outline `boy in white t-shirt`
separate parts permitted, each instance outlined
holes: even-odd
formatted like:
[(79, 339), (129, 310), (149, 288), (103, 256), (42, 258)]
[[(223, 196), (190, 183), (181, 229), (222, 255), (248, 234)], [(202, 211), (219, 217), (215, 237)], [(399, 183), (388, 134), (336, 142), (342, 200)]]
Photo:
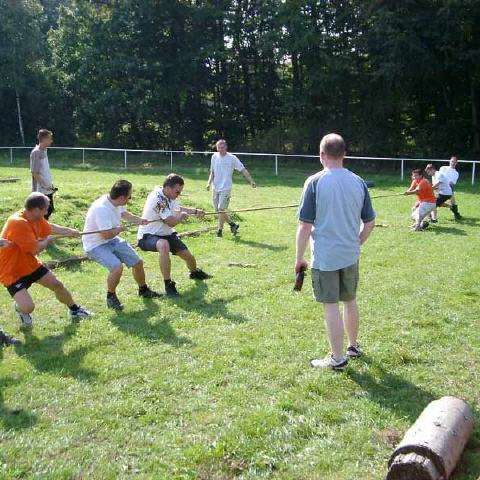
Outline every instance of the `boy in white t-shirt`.
[(445, 202), (451, 198), (452, 194), (452, 189), (446, 175), (440, 171), (437, 171), (433, 164), (428, 164), (425, 170), (426, 174), (432, 177), (432, 187), (437, 193), (436, 204), (436, 208), (430, 213), (432, 223), (438, 223), (437, 212), (437, 207), (444, 205)]
[(452, 156), (448, 166), (442, 166), (439, 171), (447, 176), (447, 178), (452, 189), (452, 195), (450, 201), (450, 209), (454, 215), (456, 221), (463, 219), (459, 212), (454, 193), (454, 189), (459, 177), (459, 173), (456, 168), (458, 163), (458, 160), (456, 156)]
[(236, 235), (239, 228), (239, 224), (234, 223), (231, 219), (228, 214), (224, 213), (228, 208), (231, 195), (233, 171), (238, 170), (247, 180), (251, 184), (252, 188), (256, 188), (256, 184), (248, 171), (236, 156), (227, 152), (227, 142), (223, 139), (219, 139), (216, 144), (217, 152), (212, 155), (210, 172), (206, 188), (209, 190), (213, 181), (213, 206), (215, 211), (219, 212), (218, 219), (218, 224), (217, 237), (222, 237), (223, 228), (225, 221), (229, 224), (232, 235)]
[(83, 247), (88, 257), (107, 268), (109, 272), (107, 279), (107, 307), (117, 310), (123, 310), (123, 306), (115, 293), (121, 278), (124, 264), (132, 269), (133, 276), (138, 286), (138, 295), (144, 298), (156, 298), (162, 296), (151, 290), (146, 283), (143, 262), (133, 248), (124, 240), (117, 236), (125, 229), (121, 224), (122, 219), (142, 225), (148, 224), (146, 220), (128, 212), (125, 207), (131, 197), (132, 191), (132, 184), (126, 180), (118, 180), (112, 187), (108, 195), (104, 195), (92, 203), (87, 213), (83, 232), (102, 230), (102, 232), (82, 236)]
[(184, 186), (184, 179), (180, 176), (172, 173), (166, 177), (162, 187), (157, 187), (148, 195), (142, 215), (144, 219), (152, 223), (139, 227), (137, 238), (139, 248), (145, 251), (151, 251), (158, 252), (160, 256), (160, 268), (165, 284), (166, 296), (179, 296), (176, 284), (171, 278), (171, 262), (169, 252), (183, 259), (190, 270), (190, 279), (201, 280), (212, 277), (197, 267), (196, 259), (177, 235), (173, 227), (183, 221), (187, 216), (191, 215), (201, 218), (206, 214), (202, 209), (182, 207), (176, 201)]

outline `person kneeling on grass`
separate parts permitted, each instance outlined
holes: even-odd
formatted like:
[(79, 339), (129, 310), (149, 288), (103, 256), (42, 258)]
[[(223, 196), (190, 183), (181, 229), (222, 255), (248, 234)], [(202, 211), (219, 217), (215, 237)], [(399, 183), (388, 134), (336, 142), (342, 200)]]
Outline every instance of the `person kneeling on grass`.
[(138, 286), (138, 295), (144, 298), (155, 298), (163, 296), (151, 290), (146, 283), (143, 262), (133, 248), (124, 240), (117, 236), (125, 229), (121, 225), (121, 219), (144, 225), (147, 221), (128, 212), (125, 206), (131, 198), (132, 190), (132, 184), (126, 180), (118, 180), (112, 187), (109, 194), (104, 195), (93, 202), (88, 211), (85, 222), (84, 232), (103, 230), (99, 233), (83, 235), (82, 239), (84, 249), (88, 257), (107, 268), (110, 272), (107, 278), (107, 297), (106, 302), (108, 307), (117, 310), (123, 310), (123, 306), (115, 293), (121, 278), (124, 264), (132, 268), (133, 276)]
[(205, 214), (204, 210), (182, 207), (176, 202), (176, 198), (181, 194), (184, 186), (184, 180), (180, 175), (170, 174), (166, 178), (163, 184), (163, 188), (157, 187), (147, 197), (143, 212), (143, 217), (152, 223), (140, 226), (138, 232), (138, 245), (142, 250), (159, 252), (160, 269), (165, 283), (166, 296), (179, 296), (175, 282), (171, 280), (171, 263), (169, 252), (182, 258), (186, 263), (189, 270), (191, 279), (204, 280), (212, 277), (197, 267), (196, 260), (187, 247), (178, 237), (173, 227), (190, 215), (202, 218)]
[(0, 250), (0, 281), (7, 289), (14, 300), (14, 308), (23, 328), (32, 328), (31, 314), (36, 306), (27, 290), (33, 283), (37, 283), (53, 291), (59, 301), (69, 307), (70, 318), (76, 320), (91, 316), (90, 312), (75, 303), (70, 293), (51, 271), (41, 264), (36, 255), (47, 248), (54, 240), (51, 234), (79, 237), (81, 233), (74, 229), (51, 224), (44, 218), (49, 208), (49, 198), (42, 193), (34, 192), (27, 197), (23, 210), (9, 217), (0, 235), (4, 239), (11, 243)]
[(413, 231), (420, 231), (428, 226), (428, 221), (423, 221), (436, 207), (436, 198), (432, 186), (429, 181), (422, 176), (422, 172), (419, 168), (412, 170), (412, 182), (409, 189), (403, 193), (406, 195), (411, 195), (415, 194), (417, 196), (417, 200), (413, 209), (411, 217), (416, 222), (412, 226)]

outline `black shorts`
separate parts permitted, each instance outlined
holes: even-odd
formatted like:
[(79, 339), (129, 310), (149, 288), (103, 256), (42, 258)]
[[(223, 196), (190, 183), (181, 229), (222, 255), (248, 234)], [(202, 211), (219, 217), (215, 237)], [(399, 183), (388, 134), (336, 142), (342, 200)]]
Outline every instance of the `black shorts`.
[(45, 214), (45, 219), (48, 220), (50, 216), (55, 210), (54, 206), (54, 202), (53, 197), (54, 197), (54, 193), (53, 193), (45, 195), (49, 198), (50, 201), (48, 210), (46, 216)]
[(184, 250), (187, 250), (187, 246), (178, 237), (176, 233), (165, 236), (161, 236), (150, 234), (144, 234), (142, 238), (138, 241), (138, 245), (141, 250), (148, 251), (152, 251), (156, 252), (157, 250), (156, 243), (157, 245), (158, 240), (163, 239), (168, 241), (171, 253), (174, 254)]
[(439, 207), (446, 201), (451, 198), (451, 195), (445, 195), (439, 194), (436, 200), (436, 206)]
[(14, 297), (15, 294), (24, 289), (28, 289), (31, 285), (41, 279), (45, 274), (49, 273), (49, 269), (42, 265), (42, 266), (30, 274), (19, 279), (15, 282), (6, 288), (11, 296)]

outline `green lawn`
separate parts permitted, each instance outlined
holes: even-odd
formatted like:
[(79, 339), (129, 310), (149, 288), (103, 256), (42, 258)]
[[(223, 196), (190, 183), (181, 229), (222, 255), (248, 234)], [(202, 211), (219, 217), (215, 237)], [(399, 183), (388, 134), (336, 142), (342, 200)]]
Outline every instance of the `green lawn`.
[[(91, 261), (55, 271), (80, 303), (96, 313), (94, 318), (72, 325), (63, 306), (38, 285), (30, 289), (37, 303), (32, 335), (19, 334), (10, 297), (3, 288), (0, 294), (1, 322), (7, 331), (25, 340), (25, 345), (0, 350), (0, 478), (84, 479), (145, 478), (174, 479), (384, 479), (389, 454), (428, 402), (445, 394), (463, 397), (474, 409), (477, 426), (453, 479), (474, 480), (480, 475), (480, 376), (475, 364), (480, 356), (479, 302), (480, 252), (478, 194), (465, 173), (457, 196), (464, 222), (455, 224), (449, 211), (442, 209), (439, 223), (423, 233), (411, 233), (408, 228), (412, 197), (374, 199), (378, 222), (389, 226), (376, 229), (362, 251), (359, 299), (361, 315), (361, 341), (366, 353), (341, 373), (310, 369), (309, 360), (328, 352), (321, 306), (313, 302), (309, 277), (302, 293), (293, 293), (295, 209), (242, 213), (239, 237), (218, 239), (211, 233), (185, 240), (202, 268), (215, 276), (206, 282), (190, 281), (184, 263), (173, 259), (173, 275), (182, 296), (176, 300), (141, 301), (128, 271), (119, 287), (119, 296), (127, 308), (119, 315), (105, 308), (105, 271)], [(70, 168), (61, 164), (52, 171), (59, 189), (53, 222), (80, 227), (89, 204), (119, 178), (132, 180), (135, 189), (130, 211), (140, 213), (146, 193), (162, 180), (168, 168), (115, 171), (107, 166), (93, 169)], [(297, 203), (305, 177), (313, 172), (314, 164), (289, 168), (282, 165), (278, 179), (269, 168), (250, 168), (259, 186), (254, 191), (237, 175), (232, 208)], [(0, 223), (20, 205), (29, 191), (29, 173), (27, 168), (2, 166), (0, 175), (21, 177), (19, 183), (1, 184)], [(210, 208), (205, 166), (183, 164), (177, 167), (186, 178), (184, 205)], [(400, 192), (405, 189), (396, 176), (368, 175), (378, 183), (371, 195)], [(62, 240), (41, 258), (60, 258), (82, 253), (78, 240)], [(142, 253), (151, 287), (164, 289), (155, 253)], [(213, 216), (204, 221), (189, 221), (179, 232), (215, 224)], [(255, 263), (258, 268), (246, 269), (228, 266), (228, 262)], [(124, 236), (134, 241), (134, 231)]]

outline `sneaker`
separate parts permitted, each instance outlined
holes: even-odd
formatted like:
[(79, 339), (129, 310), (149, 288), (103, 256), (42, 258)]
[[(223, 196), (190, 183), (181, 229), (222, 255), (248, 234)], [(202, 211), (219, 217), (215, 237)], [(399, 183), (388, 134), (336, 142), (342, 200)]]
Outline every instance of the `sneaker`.
[(191, 278), (189, 279), (201, 280), (205, 280), (213, 277), (200, 269), (196, 269), (195, 271), (191, 271), (189, 277)]
[(175, 297), (179, 296), (179, 293), (176, 288), (176, 283), (172, 281), (165, 285), (166, 296), (169, 297)]
[(427, 221), (423, 221), (421, 225), (421, 228), (424, 229), (428, 228), (429, 224), (429, 222)]
[(462, 219), (463, 218), (462, 215), (459, 214), (459, 213), (455, 213), (457, 214), (454, 214), (454, 220), (456, 220), (457, 221)]
[(346, 353), (347, 357), (353, 358), (357, 358), (361, 356), (363, 353), (362, 349), (361, 349), (359, 344), (358, 343), (355, 345), (351, 345), (347, 347)]
[(230, 230), (233, 236), (237, 236), (236, 235), (239, 229), (240, 225), (234, 223), (230, 225)]
[(348, 362), (348, 358), (344, 357), (339, 361), (334, 359), (331, 353), (323, 359), (313, 359), (310, 363), (313, 368), (324, 368), (322, 369), (330, 368), (334, 370), (343, 370), (347, 366)]
[(12, 345), (19, 345), (23, 343), (19, 340), (13, 337), (6, 334), (1, 329), (0, 331), (0, 347)]
[(20, 311), (17, 304), (15, 302), (14, 306), (17, 317), (19, 320), (21, 325), (20, 326), (21, 329), (31, 329), (33, 325), (33, 320), (31, 315)]
[(72, 320), (80, 320), (86, 318), (92, 317), (94, 315), (89, 311), (84, 308), (80, 307), (75, 311), (69, 310), (69, 315)]
[(436, 218), (431, 218), (430, 221), (432, 223), (438, 223), (438, 219)]
[(158, 298), (162, 297), (165, 295), (156, 292), (147, 287), (147, 289), (142, 291), (139, 290), (138, 294), (139, 296), (147, 299)]
[(414, 225), (416, 226), (412, 226), (412, 231), (419, 232), (417, 231), (421, 231), (423, 230), (422, 226), (418, 225)]
[(112, 309), (120, 311), (124, 309), (124, 307), (121, 303), (115, 293), (114, 295), (107, 297), (107, 307)]
[(223, 237), (223, 231), (221, 230), (217, 230), (216, 235), (216, 236), (220, 238)]

